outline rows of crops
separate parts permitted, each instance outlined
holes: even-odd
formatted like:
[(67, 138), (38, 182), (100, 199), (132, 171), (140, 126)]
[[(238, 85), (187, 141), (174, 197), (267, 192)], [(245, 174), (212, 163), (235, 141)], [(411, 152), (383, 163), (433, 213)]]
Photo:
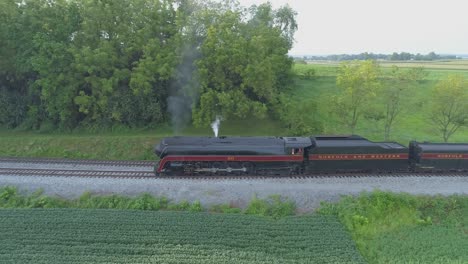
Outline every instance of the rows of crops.
[(430, 263), (435, 264), (458, 263), (463, 264), (468, 263), (468, 233), (463, 233), (468, 231), (468, 229), (463, 230), (462, 227), (456, 228), (445, 225), (436, 225), (429, 227), (409, 227), (399, 230), (378, 235), (376, 238), (369, 242), (373, 244), (371, 249), (368, 250), (369, 260), (375, 263)]
[(282, 263), (362, 263), (363, 259), (356, 250), (354, 243), (335, 217), (315, 215), (283, 218), (279, 220), (256, 216), (229, 214), (217, 214), (162, 211), (158, 212), (123, 210), (44, 209), (0, 209), (0, 258), (3, 263), (103, 263)]

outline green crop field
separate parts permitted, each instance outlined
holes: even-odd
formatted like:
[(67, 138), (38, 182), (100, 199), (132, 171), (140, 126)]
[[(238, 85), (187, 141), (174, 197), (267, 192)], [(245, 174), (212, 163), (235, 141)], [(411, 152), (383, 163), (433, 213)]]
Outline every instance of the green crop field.
[(436, 196), (416, 196), (376, 191), (371, 193), (363, 193), (359, 197), (345, 196), (338, 204), (322, 204), (321, 213), (331, 213), (337, 215), (350, 232), (364, 258), (370, 263), (428, 263), (441, 264), (452, 263), (457, 264), (468, 263), (468, 196), (452, 196), (448, 197)]
[[(422, 67), (428, 74), (426, 77), (427, 80), (438, 80), (445, 77), (449, 74), (461, 74), (468, 78), (468, 60), (454, 60), (452, 61), (379, 61), (379, 64), (384, 72), (394, 65), (403, 68), (409, 68)], [(295, 64), (294, 69), (296, 73), (301, 74), (309, 69), (314, 69), (317, 76), (336, 76), (340, 62), (332, 61), (312, 61), (307, 64)]]
[(41, 209), (0, 209), (0, 258), (2, 263), (282, 263), (364, 263), (353, 242), (336, 217), (315, 215), (283, 218), (276, 220), (269, 218), (245, 215), (177, 212), (158, 212), (123, 210)]

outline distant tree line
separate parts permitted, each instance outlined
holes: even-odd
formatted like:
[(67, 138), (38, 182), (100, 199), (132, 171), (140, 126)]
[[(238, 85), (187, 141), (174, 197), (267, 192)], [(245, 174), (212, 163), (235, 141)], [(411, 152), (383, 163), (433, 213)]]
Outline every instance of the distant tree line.
[(340, 54), (321, 56), (305, 56), (296, 59), (303, 60), (310, 60), (339, 61), (362, 60), (378, 60), (401, 61), (407, 61), (411, 60), (420, 61), (427, 61), (440, 60), (447, 59), (445, 60), (461, 59), (455, 55), (439, 55), (433, 52), (431, 52), (425, 55), (419, 53), (413, 54), (407, 52), (403, 52), (399, 53), (395, 52), (391, 54), (377, 54), (364, 52), (359, 54)]
[(218, 115), (228, 118), (254, 115), (261, 118), (268, 115), (279, 116), (275, 109), (279, 102), (281, 93), (292, 84), (292, 60), (288, 55), (297, 26), (295, 19), (296, 14), (288, 5), (275, 10), (269, 3), (244, 9), (235, 1), (161, 0), (4, 0), (0, 4), (0, 126), (11, 128), (40, 129), (44, 127), (68, 129), (84, 126), (96, 127), (117, 125), (131, 126), (155, 126), (171, 121), (177, 128), (191, 122), (201, 126), (208, 124)]

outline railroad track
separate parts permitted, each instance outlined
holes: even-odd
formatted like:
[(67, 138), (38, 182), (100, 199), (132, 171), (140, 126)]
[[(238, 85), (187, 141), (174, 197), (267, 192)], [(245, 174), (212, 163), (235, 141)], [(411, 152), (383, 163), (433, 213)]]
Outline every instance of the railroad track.
[(43, 164), (45, 165), (50, 164), (65, 164), (88, 165), (116, 166), (134, 167), (132, 166), (139, 167), (145, 166), (150, 167), (154, 166), (155, 161), (139, 161), (117, 160), (97, 160), (75, 159), (53, 158), (34, 158), (12, 157), (0, 157), (0, 162), (17, 163)]
[(88, 170), (75, 170), (53, 169), (29, 169), (7, 168), (0, 168), (0, 175), (25, 176), (31, 176), (54, 177), (74, 177), (97, 178), (143, 178), (156, 177), (152, 171), (110, 171)]
[(185, 175), (181, 176), (155, 176), (153, 171), (116, 171), (94, 170), (77, 170), (55, 169), (30, 169), (8, 168), (0, 168), (0, 175), (21, 176), (50, 177), (71, 177), (94, 178), (115, 178), (138, 179), (150, 178), (153, 179), (158, 179), (211, 180), (233, 179), (238, 180), (277, 179), (291, 179), (328, 178), (353, 178), (384, 177), (396, 177), (394, 178), (404, 177), (468, 177), (468, 173), (430, 173), (404, 173), (382, 174), (330, 174), (308, 175), (272, 176), (243, 175), (235, 176), (226, 176), (218, 175), (208, 176), (206, 175), (190, 176)]
[[(468, 177), (468, 172), (432, 173), (376, 173), (372, 174), (366, 173), (346, 173), (326, 174), (304, 175), (274, 176), (276, 175), (238, 175), (234, 176), (214, 175), (202, 175), (190, 176), (186, 175), (174, 176), (155, 176), (153, 171), (154, 161), (137, 161), (115, 160), (88, 160), (53, 158), (44, 158), (0, 157), (0, 175), (25, 176), (52, 177), (72, 177), (95, 178), (123, 178), (134, 179), (151, 178), (155, 179), (214, 180), (230, 179), (241, 180), (268, 179), (298, 179), (321, 178), (344, 178), (393, 177), (397, 178), (402, 177)], [(87, 169), (79, 166), (85, 166), (90, 165), (95, 169)], [(23, 164), (28, 164), (27, 168), (22, 168)], [(47, 165), (54, 165), (48, 169)], [(43, 168), (35, 168), (36, 165)], [(62, 165), (67, 168), (59, 168)]]
[(308, 179), (316, 178), (320, 179), (333, 178), (376, 178), (391, 177), (395, 178), (414, 177), (428, 178), (433, 177), (468, 177), (468, 173), (383, 173), (379, 174), (359, 173), (348, 173), (344, 174), (322, 174), (300, 175), (282, 175), (284, 176), (276, 175), (241, 175), (237, 176), (231, 175), (230, 176), (216, 175), (211, 176), (207, 175), (201, 175), (191, 176), (187, 175), (177, 176), (154, 176), (154, 178), (171, 179), (196, 179), (205, 180), (214, 179), (218, 180), (227, 179), (246, 180), (265, 179), (289, 179), (293, 180)]

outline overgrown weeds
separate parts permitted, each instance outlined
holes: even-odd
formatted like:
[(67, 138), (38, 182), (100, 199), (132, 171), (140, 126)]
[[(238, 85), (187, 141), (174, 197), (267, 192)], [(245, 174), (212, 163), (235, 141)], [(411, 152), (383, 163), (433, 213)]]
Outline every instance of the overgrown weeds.
[(248, 205), (245, 211), (246, 214), (249, 214), (265, 216), (270, 216), (274, 218), (278, 218), (295, 214), (296, 207), (294, 202), (288, 199), (284, 199), (279, 195), (273, 195), (265, 199), (259, 199), (255, 195)]
[(192, 202), (185, 200), (177, 202), (172, 201), (165, 197), (155, 197), (147, 193), (144, 193), (136, 197), (131, 197), (119, 195), (94, 195), (89, 192), (85, 192), (79, 197), (75, 199), (65, 199), (54, 196), (48, 196), (44, 195), (42, 189), (30, 194), (20, 194), (17, 188), (13, 187), (2, 187), (0, 190), (0, 208), (71, 208), (94, 209), (121, 209), (144, 210), (150, 210), (155, 211), (159, 210), (182, 211), (199, 212), (206, 211), (220, 213), (241, 213), (271, 217), (276, 219), (284, 216), (293, 215), (295, 212), (295, 206), (292, 201), (284, 199), (278, 195), (271, 196), (264, 200), (260, 199), (255, 196), (250, 202), (244, 211), (241, 209), (228, 204), (221, 204), (212, 206), (209, 210), (204, 208), (199, 200)]

